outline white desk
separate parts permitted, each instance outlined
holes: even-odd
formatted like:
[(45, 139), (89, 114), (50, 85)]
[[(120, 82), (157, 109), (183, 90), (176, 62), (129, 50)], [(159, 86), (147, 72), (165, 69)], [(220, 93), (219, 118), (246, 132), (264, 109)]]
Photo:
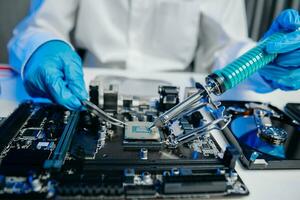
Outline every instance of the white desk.
[[(256, 199), (261, 200), (270, 199), (274, 200), (275, 199), (300, 199), (300, 170), (247, 170), (242, 167), (240, 163), (238, 163), (236, 169), (238, 173), (247, 186), (250, 191), (250, 195), (242, 199)], [(185, 86), (191, 86), (191, 77), (198, 81), (203, 82), (205, 76), (200, 74), (184, 73), (149, 73), (133, 72), (114, 70), (103, 70), (92, 68), (84, 68), (86, 85), (94, 78), (94, 76), (99, 74), (106, 75), (121, 75), (134, 78), (149, 78), (169, 81), (173, 84), (182, 88), (181, 92)], [(223, 99), (240, 100), (252, 100), (269, 102), (281, 109), (288, 102), (300, 102), (300, 92), (289, 92), (277, 91), (267, 94), (258, 94), (251, 91), (232, 90), (225, 93), (227, 94), (220, 97)], [(14, 110), (19, 102), (28, 98), (21, 81), (16, 78), (11, 80), (1, 81), (0, 83), (2, 87), (2, 92), (0, 96), (0, 116), (6, 116)], [(226, 141), (223, 136), (215, 132), (214, 136), (223, 149), (226, 145)]]

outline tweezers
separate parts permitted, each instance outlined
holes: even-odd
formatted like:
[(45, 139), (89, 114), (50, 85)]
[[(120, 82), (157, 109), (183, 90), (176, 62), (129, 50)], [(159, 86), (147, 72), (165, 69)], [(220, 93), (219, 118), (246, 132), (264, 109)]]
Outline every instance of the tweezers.
[(109, 115), (93, 103), (89, 101), (85, 100), (87, 101), (82, 101), (82, 105), (89, 111), (93, 114), (109, 122), (114, 125), (121, 127), (123, 127), (127, 125), (127, 124)]

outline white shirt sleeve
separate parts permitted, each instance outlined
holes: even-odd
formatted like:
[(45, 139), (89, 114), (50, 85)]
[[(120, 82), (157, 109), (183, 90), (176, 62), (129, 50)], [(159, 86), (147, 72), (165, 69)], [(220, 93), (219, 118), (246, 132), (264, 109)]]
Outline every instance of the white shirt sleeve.
[(70, 32), (74, 26), (75, 22), (76, 11), (78, 6), (78, 0), (52, 0), (48, 1), (42, 0), (33, 0), (31, 3), (31, 8), (28, 16), (23, 19), (16, 27), (13, 32), (13, 36), (8, 44), (9, 58), (9, 64), (17, 70), (22, 76), (23, 69), (30, 57), (37, 48), (46, 42), (53, 40), (58, 40), (63, 41), (69, 43), (69, 36)]

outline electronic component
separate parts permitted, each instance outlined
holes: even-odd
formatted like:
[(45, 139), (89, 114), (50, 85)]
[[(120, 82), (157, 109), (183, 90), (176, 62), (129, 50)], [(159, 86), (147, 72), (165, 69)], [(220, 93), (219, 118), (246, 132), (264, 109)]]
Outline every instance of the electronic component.
[(170, 86), (160, 86), (159, 89), (159, 95), (158, 110), (164, 112), (175, 106), (175, 105), (179, 103), (179, 89), (178, 87)]
[(54, 169), (56, 170), (61, 168), (64, 162), (70, 145), (74, 134), (75, 132), (76, 125), (78, 121), (79, 117), (79, 113), (78, 111), (74, 111), (74, 112), (70, 114), (69, 121), (65, 128), (57, 145), (50, 159), (46, 160), (44, 166), (45, 169)]
[(118, 93), (117, 86), (115, 85), (109, 85), (109, 88), (104, 90), (103, 99), (103, 110), (107, 112), (112, 112), (116, 113), (117, 112), (118, 102)]
[(123, 100), (123, 108), (127, 110), (131, 108), (133, 103), (133, 99), (128, 97), (124, 97)]
[(55, 146), (54, 142), (44, 142), (42, 141), (37, 143), (36, 148), (40, 150), (40, 149), (45, 150), (52, 150), (56, 147)]
[(25, 128), (24, 130), (23, 128), (21, 133), (23, 138), (29, 140), (33, 140), (38, 139), (42, 137), (42, 134), (40, 128)]
[[(85, 199), (91, 198), (130, 199), (178, 198), (203, 197), (248, 195), (247, 188), (233, 168), (237, 157), (233, 150), (224, 153), (210, 134), (210, 130), (217, 124), (208, 124), (208, 119), (202, 114), (203, 110), (190, 113), (182, 117), (163, 129), (149, 128), (160, 112), (156, 106), (148, 99), (136, 97), (123, 98), (123, 104), (115, 109), (116, 101), (112, 100), (113, 109), (109, 109), (104, 112), (96, 105), (90, 102), (82, 102), (87, 110), (77, 111), (70, 111), (54, 104), (28, 102), (23, 104), (9, 117), (4, 121), (0, 128), (0, 136), (4, 138), (0, 142), (0, 198), (6, 198), (13, 199), (17, 198), (57, 199), (72, 198), (76, 196)], [(166, 142), (171, 141), (177, 145), (171, 145)], [(109, 97), (106, 106), (110, 107)], [(103, 98), (98, 100), (103, 103)], [(204, 132), (203, 127), (207, 127)]]
[(90, 101), (97, 106), (99, 106), (99, 86), (97, 85), (90, 85), (89, 88), (89, 93)]
[(140, 159), (145, 160), (149, 159), (148, 158), (148, 149), (144, 148), (141, 148), (140, 153)]
[[(206, 107), (209, 111), (211, 115), (213, 115), (216, 119), (212, 121), (205, 123), (204, 124), (204, 119), (201, 126), (193, 128), (192, 127), (188, 122), (188, 121), (183, 118), (179, 120), (181, 124), (181, 129), (183, 129), (184, 130), (179, 132), (175, 131), (171, 131), (171, 132), (170, 136), (169, 134), (165, 143), (171, 148), (175, 148), (179, 146), (180, 145), (188, 143), (203, 136), (204, 136), (213, 130), (222, 130), (229, 124), (231, 117), (230, 115), (224, 115), (224, 107), (215, 108), (210, 110), (210, 107)], [(151, 129), (154, 128), (152, 124)], [(183, 122), (184, 119), (184, 124)]]
[(190, 145), (191, 149), (193, 149), (192, 156), (193, 159), (200, 159), (204, 157), (210, 157), (215, 158), (219, 156), (219, 151), (214, 142), (210, 137), (204, 137), (206, 136), (199, 138), (198, 140), (194, 140)]
[(149, 122), (142, 122), (136, 121), (138, 122), (127, 122), (127, 126), (125, 128), (124, 140), (148, 140), (159, 141), (160, 139), (160, 134), (158, 128), (149, 129), (148, 127), (152, 124)]
[(214, 120), (202, 125), (202, 127), (198, 127), (200, 131), (201, 129), (203, 134), (206, 130), (217, 129), (221, 129), (226, 127), (224, 126), (217, 126), (217, 124), (223, 123), (227, 124), (231, 121), (230, 115), (227, 115), (223, 112), (224, 108), (217, 102), (213, 102), (210, 96), (210, 92), (204, 87), (198, 83), (196, 85), (198, 91), (187, 98), (183, 101), (178, 104), (165, 112), (158, 117), (149, 128), (153, 128), (155, 126), (162, 128), (175, 121), (184, 117), (196, 111), (201, 109), (205, 109), (216, 117)]
[(202, 112), (196, 111), (191, 114), (187, 116), (186, 117), (186, 118), (191, 125), (193, 125), (193, 127), (196, 127), (194, 128), (201, 126), (201, 125), (203, 118), (203, 117), (201, 113)]
[(150, 129), (148, 127), (152, 124), (151, 122), (137, 121), (131, 121), (126, 123), (127, 124), (125, 128), (124, 134), (123, 147), (126, 148), (132, 149), (132, 148), (136, 149), (140, 149), (141, 148), (146, 147), (153, 150), (161, 148), (162, 142), (163, 142), (162, 137), (162, 135), (158, 128), (154, 128)]
[(76, 129), (76, 133), (73, 138), (70, 150), (70, 153), (75, 157), (81, 159), (93, 159), (98, 151), (98, 150), (102, 148), (105, 142), (107, 131), (105, 124), (105, 122), (100, 120), (97, 116), (93, 116), (93, 115), (86, 111), (82, 111), (80, 114), (80, 119), (81, 119)]
[(223, 159), (225, 163), (225, 165), (229, 167), (229, 169), (234, 170), (236, 163), (237, 159), (240, 157), (240, 153), (236, 150), (238, 149), (231, 147), (233, 146), (228, 146), (225, 151), (223, 157)]
[(299, 130), (300, 126), (283, 112), (271, 105), (257, 102), (223, 101), (222, 104), (227, 108), (226, 112), (234, 114), (232, 120), (229, 124), (228, 128), (224, 129), (224, 134), (233, 145), (235, 145), (241, 154), (241, 162), (249, 169), (282, 169), (299, 168), (300, 158), (299, 150), (300, 146)]

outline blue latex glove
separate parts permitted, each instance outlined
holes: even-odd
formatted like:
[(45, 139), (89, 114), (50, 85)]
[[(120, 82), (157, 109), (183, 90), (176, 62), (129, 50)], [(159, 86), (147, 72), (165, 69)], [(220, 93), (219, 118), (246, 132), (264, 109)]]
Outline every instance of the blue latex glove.
[(278, 88), (284, 90), (295, 90), (300, 88), (300, 31), (296, 31), (300, 26), (300, 19), (298, 11), (290, 9), (282, 12), (275, 20), (268, 31), (266, 33), (263, 38), (264, 38), (276, 32), (285, 32), (286, 34), (282, 39), (272, 42), (268, 43), (265, 50), (269, 53), (278, 53), (278, 57), (272, 62), (266, 66), (262, 68), (259, 72), (265, 81), (274, 89)]
[(34, 97), (42, 97), (47, 98), (72, 110), (81, 108), (81, 100), (85, 100), (88, 99), (88, 95), (86, 91), (83, 76), (82, 66), (80, 57), (77, 54), (69, 45), (61, 41), (49, 41), (38, 48), (33, 54), (27, 63), (24, 70), (24, 81), (25, 87), (29, 94)]

